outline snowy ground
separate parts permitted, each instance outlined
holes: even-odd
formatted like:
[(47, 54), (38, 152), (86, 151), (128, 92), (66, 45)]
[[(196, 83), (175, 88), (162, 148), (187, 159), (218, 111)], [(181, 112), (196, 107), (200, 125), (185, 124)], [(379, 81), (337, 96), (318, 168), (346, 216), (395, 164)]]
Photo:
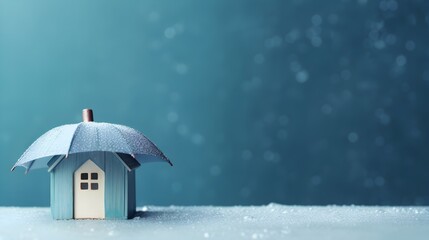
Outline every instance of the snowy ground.
[(139, 208), (139, 216), (131, 220), (116, 220), (104, 221), (100, 220), (56, 221), (51, 219), (49, 208), (22, 208), (0, 207), (0, 240), (19, 239), (161, 239), (289, 239), (428, 239), (429, 233), (429, 207), (340, 207), (336, 206), (316, 207), (287, 206), (275, 204), (270, 204), (266, 206), (244, 207), (147, 207)]

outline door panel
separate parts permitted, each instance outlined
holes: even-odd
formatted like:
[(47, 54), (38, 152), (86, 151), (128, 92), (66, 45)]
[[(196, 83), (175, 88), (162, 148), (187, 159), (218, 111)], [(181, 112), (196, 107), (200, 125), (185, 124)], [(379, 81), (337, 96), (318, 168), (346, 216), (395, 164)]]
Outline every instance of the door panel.
[(105, 219), (104, 193), (104, 185), (105, 181), (104, 174), (103, 170), (90, 160), (87, 160), (80, 168), (75, 171), (74, 176), (74, 219)]

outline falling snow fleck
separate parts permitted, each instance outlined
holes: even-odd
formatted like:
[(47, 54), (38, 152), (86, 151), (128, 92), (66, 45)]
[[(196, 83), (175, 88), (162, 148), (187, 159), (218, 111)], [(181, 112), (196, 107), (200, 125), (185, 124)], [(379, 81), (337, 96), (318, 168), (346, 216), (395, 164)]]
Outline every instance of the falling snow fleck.
[(396, 64), (400, 67), (404, 66), (407, 62), (407, 60), (405, 56), (404, 55), (400, 55), (396, 57)]
[(307, 82), (308, 78), (309, 77), (307, 72), (305, 71), (298, 71), (300, 72), (296, 73), (296, 81), (299, 83), (303, 83)]
[(254, 57), (254, 62), (257, 64), (263, 64), (265, 62), (265, 58), (264, 55), (260, 54), (256, 54)]
[(348, 138), (349, 142), (354, 143), (358, 141), (359, 137), (357, 133), (355, 132), (351, 132), (348, 134)]
[(182, 75), (187, 73), (188, 71), (188, 66), (186, 64), (180, 63), (178, 64), (176, 64), (175, 69), (177, 73)]

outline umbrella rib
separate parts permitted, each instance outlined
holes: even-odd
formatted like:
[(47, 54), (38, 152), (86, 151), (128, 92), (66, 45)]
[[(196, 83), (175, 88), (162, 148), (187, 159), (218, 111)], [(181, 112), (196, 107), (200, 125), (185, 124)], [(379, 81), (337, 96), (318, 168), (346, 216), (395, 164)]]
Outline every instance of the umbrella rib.
[(19, 167), (20, 162), (27, 154), (30, 150), (31, 147), (37, 144), (37, 140), (39, 140), (43, 135), (42, 136), (31, 144), (30, 147), (28, 147), (18, 160), (14, 165), (11, 170), (12, 172), (18, 165)]
[(129, 151), (129, 154), (134, 154), (134, 152), (130, 149), (129, 144), (125, 137), (124, 137), (122, 132), (113, 124), (112, 123), (112, 127), (118, 132), (119, 132), (119, 133), (121, 137), (124, 141), (125, 142), (127, 147)]
[(147, 153), (145, 154), (138, 154), (141, 155), (145, 155), (157, 158), (157, 159), (161, 159), (165, 161), (171, 166), (173, 166), (173, 163), (164, 155), (162, 156), (166, 158), (160, 158), (162, 157), (153, 154), (149, 154)]
[[(164, 158), (168, 159), (159, 148), (156, 144), (149, 139), (146, 135), (139, 131), (135, 129), (132, 129), (129, 127), (121, 125), (116, 125), (119, 126), (123, 127), (129, 129), (130, 129), (135, 132), (142, 136), (143, 138), (144, 136), (145, 141), (149, 142), (150, 144), (154, 146), (158, 153), (159, 154)], [(153, 156), (160, 157), (158, 156), (152, 154)], [(147, 153), (142, 153), (145, 154)]]
[(25, 172), (26, 175), (30, 170), (30, 169), (34, 163), (34, 161), (31, 161), (31, 162)]
[[(144, 153), (144, 154), (152, 156), (163, 159), (164, 160), (172, 166), (173, 166), (172, 162), (169, 159), (159, 148), (158, 146), (147, 137), (141, 132), (137, 130), (133, 129), (136, 132), (145, 138), (146, 142), (147, 141), (155, 147), (158, 152), (158, 153), (160, 156), (155, 155), (157, 154), (152, 154)], [(121, 125), (118, 126), (124, 127), (128, 129), (129, 129), (129, 127)]]
[[(43, 155), (46, 155), (49, 150), (50, 150), (52, 146), (56, 141), (60, 135), (61, 133), (62, 132), (59, 132), (64, 130), (60, 128), (58, 128), (60, 131), (58, 131), (53, 139), (55, 139), (51, 141), (52, 143), (48, 145), (46, 149), (45, 150), (45, 154)], [(34, 162), (34, 160), (29, 167), (28, 170), (29, 171)]]
[(20, 162), (28, 153), (32, 147), (36, 145), (41, 138), (51, 131), (55, 129), (55, 128), (45, 133), (33, 142), (25, 151), (14, 165), (11, 170), (12, 172), (17, 166), (21, 166), (22, 162), (21, 164)]
[(65, 158), (67, 158), (70, 151), (72, 145), (75, 138), (76, 134), (80, 128), (82, 123), (79, 123), (74, 132), (73, 133), (72, 139), (71, 140), (69, 146), (65, 155)]

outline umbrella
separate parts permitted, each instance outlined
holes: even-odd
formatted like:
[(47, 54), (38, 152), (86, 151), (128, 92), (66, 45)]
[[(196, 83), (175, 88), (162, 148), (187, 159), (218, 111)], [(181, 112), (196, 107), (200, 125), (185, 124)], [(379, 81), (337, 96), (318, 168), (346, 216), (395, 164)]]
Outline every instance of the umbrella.
[(115, 124), (100, 122), (93, 122), (92, 109), (83, 109), (83, 116), (84, 121), (80, 123), (63, 125), (52, 129), (41, 136), (27, 149), (11, 169), (12, 171), (18, 166), (26, 167), (26, 173), (31, 169), (47, 167), (48, 162), (55, 156), (62, 155), (66, 157), (70, 154), (85, 152), (102, 151), (128, 154), (135, 158), (140, 164), (148, 162), (154, 162), (159, 161), (168, 163), (172, 166), (171, 161), (161, 152), (157, 146), (140, 132), (132, 128), (126, 126)]

